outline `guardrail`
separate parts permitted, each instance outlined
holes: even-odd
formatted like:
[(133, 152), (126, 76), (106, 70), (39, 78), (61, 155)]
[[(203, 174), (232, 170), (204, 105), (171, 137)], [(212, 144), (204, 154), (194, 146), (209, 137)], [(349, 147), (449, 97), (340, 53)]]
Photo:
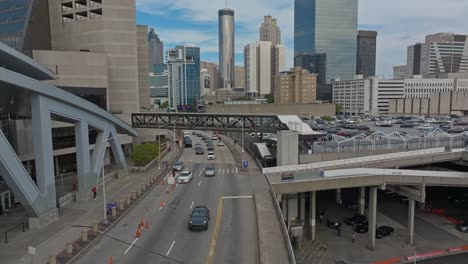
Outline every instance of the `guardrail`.
[(16, 224), (16, 225), (4, 232), (5, 242), (3, 243), (7, 244), (8, 242), (8, 232), (10, 232), (17, 228), (17, 227), (22, 226), (22, 232), (25, 232), (26, 228), (26, 223), (24, 222), (23, 222)]
[(322, 177), (327, 178), (351, 176), (376, 175), (392, 176), (393, 175), (398, 176), (402, 175), (403, 176), (428, 177), (437, 177), (464, 178), (468, 178), (468, 173), (458, 172), (436, 171), (414, 170), (388, 169), (362, 168), (358, 168), (354, 169), (328, 170), (321, 173)]
[(422, 150), (393, 153), (371, 156), (355, 158), (339, 160), (322, 162), (311, 163), (307, 164), (293, 165), (277, 167), (264, 168), (262, 171), (263, 174), (276, 173), (292, 171), (310, 170), (315, 169), (328, 168), (332, 168), (338, 166), (358, 164), (369, 162), (374, 162), (388, 160), (394, 160), (403, 159), (411, 157), (422, 156), (437, 154), (445, 152), (444, 146), (439, 148), (427, 149)]
[(59, 197), (59, 207), (61, 208), (65, 206), (75, 200), (76, 194), (75, 196), (75, 192), (70, 192), (72, 193), (68, 193), (63, 196)]

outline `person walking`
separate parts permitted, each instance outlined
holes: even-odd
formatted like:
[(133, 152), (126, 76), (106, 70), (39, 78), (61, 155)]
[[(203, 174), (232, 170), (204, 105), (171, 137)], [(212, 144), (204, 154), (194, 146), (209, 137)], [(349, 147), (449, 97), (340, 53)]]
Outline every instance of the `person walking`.
[(323, 218), (324, 218), (323, 214), (320, 214), (319, 217), (320, 224), (323, 223)]
[(97, 198), (97, 190), (96, 186), (93, 186), (92, 190), (93, 194), (93, 199), (96, 200)]
[(352, 243), (354, 243), (356, 239), (356, 235), (355, 232), (353, 232), (352, 237)]
[(341, 227), (338, 226), (337, 230), (338, 234), (338, 237), (341, 237), (341, 231), (342, 231)]

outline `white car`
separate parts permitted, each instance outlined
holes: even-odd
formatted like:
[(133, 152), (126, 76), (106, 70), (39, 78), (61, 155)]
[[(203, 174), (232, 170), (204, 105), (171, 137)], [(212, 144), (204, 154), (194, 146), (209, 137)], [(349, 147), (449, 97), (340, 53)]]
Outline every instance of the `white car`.
[(208, 151), (207, 159), (210, 160), (215, 160), (216, 158), (215, 153), (212, 151)]
[(218, 141), (217, 144), (217, 146), (224, 146), (224, 145), (223, 141)]
[(183, 171), (178, 175), (177, 180), (178, 183), (187, 183), (191, 181), (193, 177), (193, 176), (192, 172), (191, 172), (187, 170)]

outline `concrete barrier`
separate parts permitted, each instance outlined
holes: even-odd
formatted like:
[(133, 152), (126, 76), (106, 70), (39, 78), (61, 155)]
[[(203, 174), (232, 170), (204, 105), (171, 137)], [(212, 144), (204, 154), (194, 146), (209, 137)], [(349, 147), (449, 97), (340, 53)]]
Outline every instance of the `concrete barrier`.
[(88, 241), (88, 230), (86, 229), (82, 231), (82, 239), (80, 239), (84, 242)]
[(126, 201), (127, 206), (130, 206), (131, 202), (131, 195), (128, 195)]
[(92, 226), (92, 228), (93, 232), (97, 233), (98, 231), (98, 224), (97, 223), (93, 223)]
[(136, 192), (132, 192), (132, 199), (135, 200), (136, 198)]
[(146, 183), (145, 183), (144, 184), (143, 183), (141, 187), (142, 191), (146, 191)]
[(115, 206), (113, 207), (112, 208), (112, 216), (115, 217), (116, 217), (116, 211), (117, 211)]
[(52, 256), (49, 256), (48, 264), (56, 264), (57, 263), (56, 258), (56, 256), (54, 255), (50, 255)]
[(141, 189), (142, 188), (138, 187), (136, 192), (139, 197), (141, 194)]
[(119, 203), (119, 210), (123, 211), (124, 209), (124, 200), (120, 200)]
[(72, 242), (67, 242), (66, 245), (66, 253), (68, 254), (72, 254), (73, 252), (73, 246)]
[(414, 255), (410, 256), (407, 256), (405, 259), (408, 261), (412, 261), (419, 260), (427, 258), (431, 258), (441, 256), (445, 254), (445, 251), (443, 250), (437, 250), (435, 251), (427, 252)]

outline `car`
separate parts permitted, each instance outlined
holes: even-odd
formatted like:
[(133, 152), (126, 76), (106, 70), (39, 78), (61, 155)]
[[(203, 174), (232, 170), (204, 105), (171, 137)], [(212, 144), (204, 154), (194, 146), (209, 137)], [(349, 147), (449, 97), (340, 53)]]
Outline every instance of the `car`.
[(193, 131), (192, 134), (193, 135), (197, 136), (198, 134), (198, 132), (197, 131)]
[(218, 141), (217, 144), (217, 146), (224, 146), (224, 145), (223, 141)]
[(186, 170), (179, 173), (179, 175), (177, 177), (177, 182), (180, 183), (187, 183), (191, 181), (193, 177), (193, 175), (191, 171)]
[(177, 171), (182, 171), (184, 167), (184, 166), (183, 162), (179, 161), (176, 161), (173, 166), (173, 169)]
[(414, 128), (414, 124), (410, 123), (402, 123), (400, 126), (400, 128)]
[(206, 141), (207, 138), (203, 135), (202, 134), (201, 139), (204, 141)]
[(213, 143), (209, 144), (207, 144), (207, 150), (209, 151), (213, 151), (215, 148)]
[(198, 143), (195, 144), (195, 148), (202, 147), (202, 144), (198, 142)]
[(367, 220), (365, 215), (357, 214), (355, 214), (355, 215), (346, 219), (345, 218), (345, 223), (350, 226), (357, 226), (361, 225)]
[(212, 164), (208, 165), (205, 169), (205, 177), (210, 177), (215, 176), (216, 171), (215, 166), (214, 164)]
[(208, 151), (207, 159), (210, 160), (214, 160), (216, 159), (216, 155), (215, 155), (214, 151)]
[(368, 231), (368, 223), (369, 222), (365, 221), (361, 224), (362, 225), (356, 226), (355, 231), (357, 233), (367, 233)]
[(466, 233), (468, 233), (468, 223), (462, 222), (458, 224), (455, 227), (458, 231)]
[(187, 148), (192, 148), (192, 140), (189, 138), (185, 138), (184, 141), (184, 147)]
[(196, 148), (196, 155), (203, 155), (204, 154), (204, 150), (202, 146), (198, 146), (200, 147)]
[(387, 236), (389, 236), (393, 234), (394, 230), (392, 227), (388, 226), (381, 226), (376, 229), (376, 238), (381, 239), (382, 239)]
[(367, 126), (358, 126), (357, 129), (361, 131), (368, 131), (371, 129)]
[(433, 127), (427, 124), (423, 125), (425, 126), (419, 126), (418, 125), (417, 130), (425, 131), (429, 131), (434, 129)]
[(209, 225), (210, 217), (210, 210), (205, 206), (195, 206), (189, 216), (188, 228), (189, 230), (198, 229), (207, 230)]
[(215, 135), (212, 135), (211, 139), (213, 140), (217, 140), (219, 138)]

